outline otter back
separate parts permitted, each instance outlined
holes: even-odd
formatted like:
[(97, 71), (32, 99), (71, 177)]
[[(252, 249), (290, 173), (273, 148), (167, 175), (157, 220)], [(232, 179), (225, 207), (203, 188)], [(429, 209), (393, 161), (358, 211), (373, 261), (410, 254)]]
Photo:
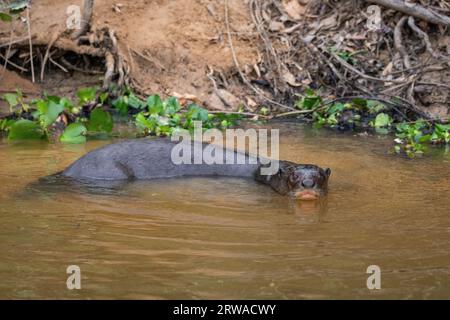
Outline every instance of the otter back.
[[(166, 178), (188, 176), (220, 176), (253, 177), (260, 165), (257, 159), (248, 155), (228, 150), (223, 150), (223, 164), (206, 164), (204, 160), (199, 164), (194, 164), (194, 158), (200, 159), (199, 151), (203, 154), (204, 148), (209, 145), (198, 142), (188, 143), (191, 150), (190, 162), (182, 164), (174, 164), (172, 160), (172, 150), (177, 144), (167, 139), (149, 139), (148, 138), (121, 142), (109, 145), (90, 152), (78, 160), (62, 172), (63, 176), (79, 179), (112, 180), (147, 179)], [(238, 155), (245, 158), (245, 164), (236, 164)], [(226, 164), (226, 157), (232, 160), (232, 164)]]

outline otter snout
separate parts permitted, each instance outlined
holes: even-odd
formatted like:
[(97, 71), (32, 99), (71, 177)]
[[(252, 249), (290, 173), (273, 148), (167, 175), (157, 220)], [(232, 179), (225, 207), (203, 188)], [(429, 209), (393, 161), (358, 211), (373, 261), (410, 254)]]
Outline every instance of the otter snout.
[(315, 185), (316, 184), (314, 180), (312, 179), (306, 179), (302, 181), (302, 186), (306, 188), (313, 188)]

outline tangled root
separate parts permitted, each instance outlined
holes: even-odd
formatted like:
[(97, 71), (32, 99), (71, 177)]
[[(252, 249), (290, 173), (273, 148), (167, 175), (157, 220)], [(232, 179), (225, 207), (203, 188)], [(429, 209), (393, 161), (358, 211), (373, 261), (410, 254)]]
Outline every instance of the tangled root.
[[(5, 54), (0, 53), (5, 63), (22, 71), (28, 70), (24, 67), (28, 64), (33, 65), (33, 61), (41, 60), (40, 76), (40, 80), (44, 81), (46, 66), (50, 63), (54, 65), (66, 73), (70, 70), (90, 74), (104, 74), (103, 90), (120, 89), (132, 82), (130, 78), (131, 68), (131, 63), (120, 46), (116, 34), (114, 30), (106, 27), (99, 30), (91, 30), (90, 26), (92, 17), (93, 5), (93, 0), (85, 0), (81, 28), (72, 32), (68, 30), (54, 34), (49, 43), (40, 43), (32, 39), (31, 35), (24, 39), (30, 41), (36, 50), (28, 50), (26, 42), (15, 42), (10, 39), (0, 39), (0, 49), (4, 47), (6, 48)], [(102, 61), (104, 67), (100, 69), (93, 69), (91, 65), (91, 60)], [(71, 59), (67, 59), (67, 55), (71, 55)], [(42, 52), (45, 47), (45, 52), (42, 56)], [(77, 58), (73, 59), (74, 53)]]

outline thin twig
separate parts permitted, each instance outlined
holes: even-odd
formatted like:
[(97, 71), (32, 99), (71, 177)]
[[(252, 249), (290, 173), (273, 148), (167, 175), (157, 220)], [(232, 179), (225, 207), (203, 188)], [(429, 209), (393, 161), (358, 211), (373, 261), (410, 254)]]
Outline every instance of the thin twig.
[(49, 58), (49, 61), (59, 68), (66, 73), (70, 72), (69, 71), (58, 63), (52, 59), (51, 55)]
[(5, 43), (0, 44), (0, 48), (1, 48), (15, 44), (23, 42), (29, 40), (29, 36), (28, 36), (26, 37), (25, 37), (9, 41)]
[(29, 6), (27, 6), (26, 10), (26, 14), (28, 33), (29, 44), (30, 52), (30, 62), (32, 77), (32, 82), (35, 83), (34, 63), (33, 56), (33, 47), (31, 33), (31, 24), (29, 10)]
[(59, 32), (54, 34), (50, 42), (47, 47), (43, 60), (41, 68), (41, 71), (40, 78), (42, 82), (44, 79), (44, 73), (46, 64), (50, 56), (50, 51), (55, 42), (58, 40), (61, 35)]
[(241, 69), (233, 43), (230, 26), (229, 15), (229, 1), (225, 0), (225, 21), (228, 38), (229, 46), (232, 53), (232, 57), (235, 65), (241, 78), (243, 82), (257, 94), (263, 97), (263, 99), (270, 103), (283, 108), (287, 109), (294, 110), (294, 108), (284, 105), (269, 98), (265, 96), (263, 92), (251, 84), (244, 74)]
[(269, 118), (269, 117), (262, 115), (248, 112), (244, 112), (222, 111), (209, 111), (210, 114), (219, 114), (236, 115), (240, 115), (250, 117), (256, 117)]
[(5, 62), (5, 67), (6, 69), (6, 64), (8, 64), (14, 67), (23, 72), (28, 72), (28, 69), (22, 67), (14, 63), (5, 57), (4, 55), (0, 54), (0, 56)]

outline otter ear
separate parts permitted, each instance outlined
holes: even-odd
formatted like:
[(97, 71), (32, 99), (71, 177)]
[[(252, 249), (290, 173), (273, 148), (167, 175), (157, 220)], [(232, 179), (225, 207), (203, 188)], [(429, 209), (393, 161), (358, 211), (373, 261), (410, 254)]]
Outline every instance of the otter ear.
[(280, 167), (277, 173), (279, 176), (282, 176), (286, 171), (284, 167)]
[(328, 167), (325, 171), (325, 173), (329, 178), (331, 174), (331, 169), (329, 168)]

